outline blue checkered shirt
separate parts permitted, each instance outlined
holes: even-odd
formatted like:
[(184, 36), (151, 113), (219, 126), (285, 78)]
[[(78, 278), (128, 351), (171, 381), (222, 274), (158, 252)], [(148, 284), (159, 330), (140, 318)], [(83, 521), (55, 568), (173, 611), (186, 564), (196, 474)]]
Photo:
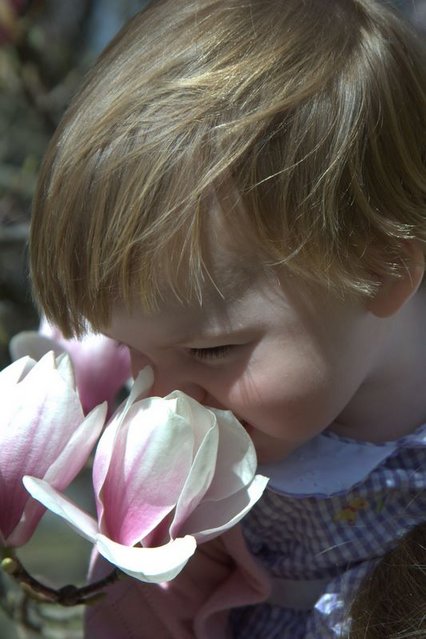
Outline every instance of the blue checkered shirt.
[(419, 523), (426, 521), (426, 425), (414, 433), (395, 442), (376, 444), (357, 442), (329, 433), (324, 433), (279, 464), (261, 467), (261, 473), (271, 475), (270, 487), (243, 521), (243, 530), (250, 549), (272, 577), (273, 587), (271, 598), (265, 603), (235, 610), (230, 614), (234, 639), (342, 639), (349, 628), (348, 608), (362, 580), (385, 553), (397, 544), (398, 539)]

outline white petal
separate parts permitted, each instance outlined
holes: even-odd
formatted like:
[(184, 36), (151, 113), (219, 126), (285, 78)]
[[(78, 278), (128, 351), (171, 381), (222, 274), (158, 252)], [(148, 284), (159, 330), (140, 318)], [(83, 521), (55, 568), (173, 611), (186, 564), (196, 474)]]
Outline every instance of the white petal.
[(194, 436), (194, 454), (202, 444), (205, 437), (212, 427), (217, 423), (217, 419), (215, 413), (211, 410), (181, 391), (175, 390), (162, 399), (169, 404), (170, 410), (182, 416), (191, 426)]
[(24, 476), (23, 481), (25, 487), (32, 497), (44, 505), (50, 511), (54, 513), (63, 519), (77, 532), (82, 536), (94, 543), (98, 531), (97, 522), (89, 515), (72, 502), (65, 496), (57, 491), (45, 481), (29, 476)]
[(69, 373), (67, 369), (71, 366), (68, 355), (63, 353), (56, 358), (54, 351), (47, 352), (39, 361), (38, 360), (21, 382), (22, 387), (27, 386), (30, 390), (34, 387), (45, 388), (48, 393), (50, 391), (53, 383), (60, 386), (70, 392), (78, 399), (73, 382), (73, 372)]
[(270, 478), (260, 475), (256, 475), (251, 484), (246, 488), (235, 494), (230, 496), (221, 501), (203, 501), (185, 523), (180, 534), (190, 534), (194, 536), (198, 543), (203, 543), (221, 534), (225, 531), (231, 528), (243, 518), (252, 508), (262, 495)]
[(255, 449), (251, 439), (244, 428), (231, 412), (217, 409), (209, 409), (216, 415), (219, 429), (219, 445), (215, 475), (205, 499), (217, 500), (222, 499), (239, 491), (245, 486), (251, 483), (256, 473), (257, 461)]
[(128, 397), (125, 404), (127, 410), (137, 399), (141, 399), (142, 397), (146, 397), (149, 391), (153, 384), (154, 380), (154, 375), (153, 370), (151, 366), (145, 366), (138, 374), (133, 384)]
[(75, 389), (76, 387), (75, 376), (73, 367), (71, 359), (69, 355), (64, 352), (56, 357), (56, 368), (58, 372), (61, 376), (67, 385)]
[(96, 547), (101, 555), (128, 575), (145, 582), (158, 583), (171, 580), (179, 573), (196, 550), (196, 540), (191, 536), (186, 536), (170, 542), (162, 546), (150, 548), (132, 547), (122, 545), (115, 542), (103, 535), (97, 535)]
[(189, 472), (178, 499), (174, 516), (170, 529), (171, 539), (179, 535), (180, 526), (190, 514), (198, 505), (207, 492), (212, 481), (215, 472), (218, 449), (219, 435), (216, 420), (209, 411), (204, 411), (209, 414), (210, 420), (210, 428), (205, 435), (195, 455)]
[(36, 362), (28, 356), (25, 356), (14, 362), (1, 371), (0, 372), (0, 396), (3, 402), (5, 396), (7, 399), (7, 389), (20, 382), (34, 366)]
[(54, 351), (56, 357), (65, 350), (56, 342), (56, 341), (39, 333), (36, 331), (23, 331), (12, 337), (9, 343), (9, 351), (12, 359), (16, 360), (24, 356), (28, 356), (37, 361), (49, 351)]
[(34, 368), (30, 372), (34, 377), (38, 375), (42, 375), (44, 372), (48, 373), (52, 370), (56, 369), (56, 365), (55, 354), (52, 350), (44, 354), (39, 361), (35, 364)]

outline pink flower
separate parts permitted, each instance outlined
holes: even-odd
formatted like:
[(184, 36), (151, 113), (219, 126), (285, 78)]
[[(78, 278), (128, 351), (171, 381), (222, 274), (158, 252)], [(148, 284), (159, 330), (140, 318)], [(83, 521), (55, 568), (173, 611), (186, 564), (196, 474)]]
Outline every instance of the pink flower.
[(44, 482), (25, 477), (26, 488), (48, 508), (64, 518), (78, 531), (93, 542), (101, 555), (128, 574), (143, 581), (159, 582), (172, 579), (181, 570), (195, 550), (196, 544), (218, 536), (241, 520), (263, 493), (268, 479), (256, 474), (256, 454), (250, 438), (232, 413), (205, 407), (181, 392), (175, 391), (164, 398), (155, 397), (139, 399), (153, 384), (152, 370), (148, 366), (139, 375), (128, 398), (107, 426), (99, 442), (94, 459), (93, 477), (98, 517), (97, 522)]
[(53, 350), (58, 355), (65, 352), (70, 355), (74, 367), (76, 378), (76, 382), (84, 412), (87, 413), (103, 401), (107, 401), (112, 412), (113, 404), (118, 392), (131, 376), (130, 365), (130, 358), (128, 349), (119, 347), (116, 342), (100, 334), (89, 333), (81, 339), (65, 339), (58, 328), (50, 325), (44, 317), (41, 322), (39, 332), (33, 331), (25, 331), (14, 336), (10, 343), (10, 349), (12, 360), (27, 355), (37, 360), (48, 351)]
[(29, 497), (22, 484), (24, 474), (30, 474), (44, 479), (60, 490), (66, 488), (83, 467), (103, 427), (106, 414), (106, 404), (95, 409), (85, 418), (75, 388), (74, 377), (69, 358), (65, 356), (56, 359), (51, 351), (37, 363), (28, 357), (22, 358), (0, 372), (0, 543), (4, 546), (19, 546), (25, 544), (33, 533), (44, 511), (41, 506)]

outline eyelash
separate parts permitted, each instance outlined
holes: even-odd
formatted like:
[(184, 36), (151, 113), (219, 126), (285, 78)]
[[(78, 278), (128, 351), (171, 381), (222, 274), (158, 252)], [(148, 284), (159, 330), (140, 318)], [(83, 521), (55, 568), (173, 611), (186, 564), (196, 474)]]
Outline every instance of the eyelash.
[[(221, 345), (221, 346), (206, 348), (190, 348), (189, 351), (192, 357), (199, 360), (214, 360), (224, 358), (229, 352), (233, 347), (233, 345)], [(123, 343), (116, 340), (116, 346), (118, 350), (126, 349), (130, 351), (130, 347)]]
[(232, 348), (232, 345), (224, 345), (220, 346), (207, 348), (191, 348), (190, 352), (193, 357), (200, 360), (212, 360), (224, 358), (229, 352)]

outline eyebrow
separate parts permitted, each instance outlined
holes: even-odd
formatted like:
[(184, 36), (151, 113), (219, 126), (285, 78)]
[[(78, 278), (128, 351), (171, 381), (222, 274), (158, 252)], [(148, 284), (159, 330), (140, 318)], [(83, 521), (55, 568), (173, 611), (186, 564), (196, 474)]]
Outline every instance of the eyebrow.
[[(186, 336), (182, 339), (168, 343), (158, 347), (161, 350), (178, 347), (194, 348), (197, 342), (213, 342), (212, 347), (219, 345), (223, 345), (231, 343), (235, 340), (239, 340), (248, 331), (247, 327), (225, 332), (212, 332), (196, 333), (190, 336)], [(125, 347), (136, 350), (138, 349), (121, 340), (116, 339), (109, 335), (106, 336), (112, 339), (119, 346)]]

